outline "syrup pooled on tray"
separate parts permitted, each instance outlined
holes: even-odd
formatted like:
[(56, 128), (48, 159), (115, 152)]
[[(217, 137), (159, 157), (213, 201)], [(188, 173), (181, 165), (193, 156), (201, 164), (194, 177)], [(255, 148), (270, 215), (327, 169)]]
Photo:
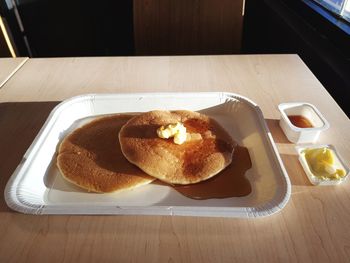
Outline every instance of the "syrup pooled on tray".
[(297, 127), (302, 128), (313, 128), (313, 126), (312, 124), (308, 119), (301, 115), (289, 115), (288, 117), (292, 124)]
[(245, 147), (237, 146), (234, 151), (233, 158), (231, 164), (218, 174), (211, 178), (205, 181), (200, 182), (195, 184), (185, 185), (173, 185), (174, 189), (185, 196), (190, 198), (199, 200), (215, 198), (224, 198), (245, 196), (251, 193), (251, 186), (249, 180), (245, 176), (246, 171), (252, 167), (252, 165), (248, 150)]

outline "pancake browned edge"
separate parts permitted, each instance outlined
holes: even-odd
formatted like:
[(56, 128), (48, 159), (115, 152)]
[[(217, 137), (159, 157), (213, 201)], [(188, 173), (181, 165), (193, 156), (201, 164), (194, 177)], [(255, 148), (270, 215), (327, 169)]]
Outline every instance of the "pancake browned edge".
[(129, 189), (149, 183), (156, 179), (146, 174), (137, 167), (127, 161), (121, 151), (118, 138), (118, 134), (121, 128), (133, 115), (124, 115), (118, 114), (99, 118), (75, 130), (63, 140), (59, 147), (57, 159), (57, 165), (63, 177), (70, 182), (89, 191), (96, 192), (112, 192)]
[[(119, 136), (122, 152), (129, 161), (139, 167), (148, 174), (153, 176), (165, 182), (173, 184), (190, 184), (199, 182), (208, 179), (221, 171), (231, 163), (233, 151), (236, 144), (225, 130), (214, 120), (203, 114), (197, 112), (187, 111), (152, 111), (134, 117), (125, 124), (120, 131)], [(186, 142), (180, 145), (175, 144), (172, 138), (168, 139), (162, 139), (157, 136), (156, 130), (162, 125), (166, 125), (177, 122), (182, 122), (186, 128), (188, 133), (200, 133), (203, 139)]]

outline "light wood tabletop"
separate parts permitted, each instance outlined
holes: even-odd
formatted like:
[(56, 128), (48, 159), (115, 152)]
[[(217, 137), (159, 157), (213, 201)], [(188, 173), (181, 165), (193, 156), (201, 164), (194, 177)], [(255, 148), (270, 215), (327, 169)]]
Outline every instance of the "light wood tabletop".
[[(29, 59), (0, 89), (0, 188), (3, 193), (7, 182), (52, 109), (61, 101), (73, 96), (87, 93), (224, 91), (237, 93), (249, 98), (258, 104), (262, 110), (288, 173), (292, 184), (291, 198), (285, 208), (278, 213), (267, 217), (250, 219), (166, 216), (140, 216), (26, 215), (12, 211), (7, 207), (3, 195), (0, 200), (0, 262), (45, 262), (49, 261), (66, 262), (257, 262), (348, 262), (350, 257), (350, 181), (338, 186), (311, 186), (298, 160), (294, 144), (288, 142), (278, 125), (279, 115), (277, 105), (283, 102), (303, 101), (314, 104), (330, 123), (330, 128), (322, 134), (318, 143), (333, 144), (349, 166), (350, 158), (350, 121), (326, 90), (297, 55), (229, 55), (220, 56), (131, 57)], [(0, 66), (4, 64), (0, 59)]]
[(24, 64), (28, 58), (0, 58), (0, 89), (4, 83)]

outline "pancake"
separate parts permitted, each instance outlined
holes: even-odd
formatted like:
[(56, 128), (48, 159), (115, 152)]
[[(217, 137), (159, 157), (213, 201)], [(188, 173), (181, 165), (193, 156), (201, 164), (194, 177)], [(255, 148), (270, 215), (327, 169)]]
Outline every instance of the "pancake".
[[(231, 163), (233, 151), (236, 144), (229, 135), (217, 122), (205, 115), (196, 112), (188, 111), (152, 111), (134, 117), (125, 124), (120, 131), (119, 138), (121, 149), (126, 158), (132, 163), (136, 165), (148, 174), (168, 183), (175, 184), (190, 184), (199, 182), (210, 178), (218, 173)], [(168, 139), (162, 139), (157, 136), (157, 129), (161, 126), (178, 122), (182, 122), (186, 128), (188, 133), (201, 133), (202, 140), (195, 140), (187, 141), (180, 145), (174, 143), (172, 138)]]
[(99, 118), (75, 130), (63, 140), (59, 147), (57, 159), (57, 165), (63, 177), (70, 182), (89, 191), (96, 192), (112, 192), (130, 189), (152, 182), (154, 178), (149, 176), (132, 164), (127, 161), (121, 151), (118, 137), (119, 129), (134, 115), (123, 115), (120, 114)]

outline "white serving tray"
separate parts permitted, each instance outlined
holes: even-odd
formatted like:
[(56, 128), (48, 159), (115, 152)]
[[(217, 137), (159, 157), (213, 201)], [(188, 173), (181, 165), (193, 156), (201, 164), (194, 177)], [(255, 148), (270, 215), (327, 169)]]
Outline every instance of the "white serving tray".
[[(289, 179), (259, 107), (252, 101), (236, 94), (216, 92), (214, 93), (154, 93), (132, 94), (92, 94), (75, 97), (62, 102), (52, 111), (47, 120), (8, 182), (5, 191), (5, 199), (8, 206), (14, 210), (24, 213), (33, 214), (100, 214), (167, 215), (207, 216), (252, 218), (270, 215), (281, 210), (290, 199), (291, 187)], [(167, 186), (151, 184), (128, 191), (107, 194), (89, 193), (63, 180), (56, 166), (56, 149), (63, 137), (70, 131), (97, 115), (128, 112), (144, 112), (157, 109), (171, 110), (184, 109), (202, 112), (217, 120), (232, 136), (239, 144), (248, 148), (252, 162), (252, 168), (245, 173), (252, 186), (252, 192), (248, 196), (219, 199), (195, 200), (186, 197)]]

